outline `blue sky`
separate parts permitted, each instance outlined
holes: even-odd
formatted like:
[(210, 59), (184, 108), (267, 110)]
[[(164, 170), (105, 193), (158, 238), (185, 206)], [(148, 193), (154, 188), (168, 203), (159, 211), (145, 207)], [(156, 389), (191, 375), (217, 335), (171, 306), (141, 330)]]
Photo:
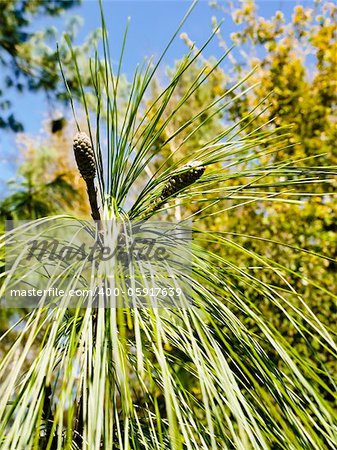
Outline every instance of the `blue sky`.
[[(113, 59), (118, 59), (119, 51), (127, 19), (131, 18), (123, 71), (128, 75), (132, 74), (137, 63), (142, 61), (145, 56), (159, 55), (172, 35), (181, 19), (191, 4), (190, 0), (154, 0), (150, 1), (138, 0), (107, 0), (103, 2), (107, 24), (110, 34), (111, 50)], [(24, 124), (26, 132), (33, 135), (41, 131), (42, 121), (48, 117), (46, 100), (43, 94), (22, 94), (12, 93), (11, 98), (16, 116)], [(100, 18), (97, 0), (84, 0), (81, 6), (72, 9), (67, 14), (60, 18), (44, 20), (40, 19), (33, 23), (33, 30), (39, 30), (46, 26), (55, 25), (61, 33), (70, 15), (77, 15), (82, 17), (83, 23), (76, 40), (80, 43), (90, 31), (100, 26)], [(185, 24), (183, 29), (197, 45), (201, 45), (207, 38), (211, 31), (211, 16), (216, 14), (218, 18), (224, 18), (222, 14), (211, 8), (206, 0), (201, 0), (197, 5)], [(18, 153), (15, 144), (15, 136), (0, 130), (0, 197), (6, 190), (6, 181), (14, 176)], [(304, 4), (305, 2), (274, 0), (258, 2), (260, 14), (269, 17), (278, 9), (283, 11), (286, 17), (290, 16), (292, 10), (296, 3)], [(178, 37), (167, 55), (164, 64), (171, 64), (185, 53), (186, 47)], [(235, 30), (233, 23), (229, 17), (225, 18), (222, 28), (222, 33), (225, 37)], [(207, 54), (221, 54), (216, 42), (208, 48)]]

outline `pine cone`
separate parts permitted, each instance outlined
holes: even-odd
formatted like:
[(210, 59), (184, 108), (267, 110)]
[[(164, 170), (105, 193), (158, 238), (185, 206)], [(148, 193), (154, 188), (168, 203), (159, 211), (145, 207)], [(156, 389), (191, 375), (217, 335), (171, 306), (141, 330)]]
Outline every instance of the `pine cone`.
[(82, 176), (85, 180), (94, 179), (96, 175), (96, 166), (94, 153), (91, 144), (89, 137), (83, 132), (79, 132), (74, 136), (73, 146), (75, 157), (79, 171)]
[(192, 184), (201, 177), (205, 170), (205, 166), (202, 166), (200, 162), (196, 161), (185, 165), (180, 169), (179, 168), (179, 173), (173, 175), (165, 186), (160, 196), (161, 202), (172, 196), (184, 188)]

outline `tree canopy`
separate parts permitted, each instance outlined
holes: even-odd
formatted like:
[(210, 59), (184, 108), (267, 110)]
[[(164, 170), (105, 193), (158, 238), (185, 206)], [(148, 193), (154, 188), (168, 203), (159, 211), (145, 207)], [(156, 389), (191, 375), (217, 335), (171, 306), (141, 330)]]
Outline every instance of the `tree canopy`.
[[(71, 59), (70, 52), (66, 44), (55, 27), (44, 27), (40, 30), (36, 30), (34, 25), (37, 18), (47, 19), (51, 17), (58, 17), (80, 4), (80, 0), (55, 0), (51, 1), (39, 0), (30, 1), (20, 0), (8, 0), (1, 3), (0, 14), (0, 67), (2, 75), (0, 89), (0, 129), (9, 129), (17, 132), (23, 130), (23, 124), (18, 120), (12, 107), (12, 103), (8, 95), (9, 90), (20, 92), (30, 91), (34, 92), (41, 91), (45, 93), (50, 102), (57, 100), (65, 100), (67, 96), (63, 82), (61, 81), (56, 44), (58, 39), (60, 56), (65, 68), (68, 84), (72, 87), (74, 94), (79, 90), (76, 74), (66, 69)], [(87, 54), (97, 38), (97, 32), (93, 31), (79, 48), (75, 48), (75, 52)], [(78, 23), (78, 18), (73, 17), (67, 24), (65, 31), (70, 37), (74, 37)], [(83, 83), (87, 80), (84, 76)]]

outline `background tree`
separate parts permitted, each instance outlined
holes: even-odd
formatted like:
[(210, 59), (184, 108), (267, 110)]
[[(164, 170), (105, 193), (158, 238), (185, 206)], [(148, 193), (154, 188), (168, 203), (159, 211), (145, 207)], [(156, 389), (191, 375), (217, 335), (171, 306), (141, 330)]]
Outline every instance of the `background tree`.
[[(55, 0), (48, 2), (41, 0), (28, 1), (20, 0), (9, 0), (1, 3), (0, 16), (0, 65), (2, 76), (0, 88), (0, 128), (16, 131), (23, 131), (23, 125), (17, 119), (12, 109), (11, 102), (6, 95), (9, 89), (20, 92), (29, 91), (35, 92), (40, 91), (45, 92), (49, 101), (59, 100), (64, 101), (67, 97), (64, 85), (60, 80), (56, 42), (57, 37), (60, 45), (60, 56), (65, 69), (68, 83), (75, 95), (80, 92), (75, 73), (67, 71), (67, 66), (72, 59), (68, 47), (60, 37), (55, 27), (45, 27), (41, 30), (34, 30), (34, 19), (41, 18), (58, 17), (80, 4), (80, 0)], [(79, 55), (89, 54), (97, 38), (97, 31), (93, 31), (82, 46), (73, 49), (79, 57), (79, 65), (87, 69), (83, 72), (88, 74), (89, 68), (83, 64), (88, 61)], [(68, 23), (65, 31), (72, 39), (79, 24), (77, 18), (73, 17)], [(52, 125), (57, 129), (63, 125), (61, 121)], [(90, 78), (83, 76), (83, 84)]]
[(46, 129), (42, 135), (33, 137), (22, 133), (17, 136), (17, 143), (22, 162), (18, 169), (15, 181), (9, 181), (9, 187), (14, 192), (0, 202), (0, 218), (7, 220), (29, 220), (59, 213), (75, 213), (85, 217), (90, 213), (86, 202), (86, 190), (84, 181), (79, 176), (73, 155), (70, 151), (73, 132), (73, 123), (68, 124), (60, 132), (54, 133), (50, 131), (46, 122)]
[[(231, 35), (231, 41), (237, 45), (237, 50), (231, 58), (233, 66), (232, 77), (237, 80), (254, 67), (258, 67), (241, 90), (250, 86), (249, 91), (235, 99), (229, 109), (228, 120), (239, 120), (253, 109), (257, 107), (254, 127), (257, 122), (262, 126), (267, 122), (269, 128), (291, 126), (286, 146), (281, 150), (264, 157), (271, 164), (296, 162), (298, 166), (319, 165), (337, 165), (336, 139), (337, 135), (336, 118), (337, 84), (337, 9), (334, 3), (316, 1), (309, 7), (295, 5), (290, 21), (286, 21), (281, 11), (277, 11), (269, 20), (259, 13), (258, 2), (246, 1), (238, 8), (229, 8), (225, 2), (211, 2), (225, 13), (231, 12), (233, 20), (239, 30)], [(295, 272), (299, 271), (306, 278), (300, 280), (295, 276), (288, 279), (322, 321), (334, 328), (337, 318), (336, 303), (322, 291), (318, 292), (312, 284), (304, 280), (310, 278), (331, 292), (337, 292), (336, 264), (337, 250), (337, 230), (336, 226), (337, 210), (336, 193), (337, 180), (335, 175), (329, 174), (323, 184), (313, 192), (311, 183), (299, 184), (301, 204), (277, 203), (250, 203), (223, 216), (221, 226), (230, 232), (248, 249), (266, 252), (270, 258), (281, 262)], [(303, 352), (310, 355), (313, 351), (282, 315), (256, 297), (256, 301), (285, 336)], [(329, 259), (324, 262), (311, 253), (301, 254), (295, 249), (303, 247), (310, 252), (326, 255)], [(241, 124), (242, 131), (248, 135), (253, 125), (244, 120)], [(263, 279), (276, 283), (273, 272), (263, 273)], [(218, 33), (220, 47), (227, 48), (228, 43), (222, 35)], [(275, 241), (282, 241), (290, 246), (277, 246)], [(287, 182), (287, 177), (280, 176), (280, 185)], [(334, 374), (334, 362), (330, 362), (330, 373)], [(301, 300), (295, 297), (290, 300), (298, 305)], [(236, 260), (240, 257), (236, 252), (233, 256)], [(294, 179), (299, 175), (299, 171), (293, 174)], [(330, 360), (329, 353), (322, 357)], [(243, 266), (250, 261), (241, 260)], [(255, 272), (260, 273), (261, 269), (257, 268)], [(213, 18), (214, 26), (218, 22)], [(261, 105), (261, 99), (267, 99)], [(250, 236), (259, 237), (253, 240)]]

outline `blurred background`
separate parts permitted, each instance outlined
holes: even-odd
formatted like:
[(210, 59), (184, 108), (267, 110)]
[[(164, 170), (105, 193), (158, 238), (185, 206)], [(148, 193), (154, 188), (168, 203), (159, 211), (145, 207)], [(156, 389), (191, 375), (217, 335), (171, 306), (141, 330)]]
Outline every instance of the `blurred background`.
[[(335, 3), (320, 1), (199, 1), (167, 55), (145, 101), (150, 102), (160, 86), (166, 84), (172, 70), (193, 43), (199, 49), (216, 26), (223, 22), (216, 37), (202, 54), (194, 71), (207, 67), (233, 45), (233, 49), (196, 95), (191, 97), (175, 119), (175, 126), (185, 123), (192, 111), (220, 96), (256, 66), (255, 73), (238, 89), (242, 96), (234, 95), (229, 108), (220, 115), (209, 120), (203, 132), (209, 135), (240, 121), (242, 133), (249, 133), (254, 127), (268, 123), (268, 127), (290, 127), (287, 147), (269, 156), (270, 163), (283, 161), (300, 166), (337, 166), (336, 140), (337, 60), (337, 8)], [(31, 219), (62, 212), (89, 216), (84, 182), (77, 173), (71, 144), (75, 129), (66, 90), (60, 74), (57, 52), (58, 47), (67, 82), (74, 96), (80, 103), (80, 89), (64, 36), (68, 34), (74, 43), (85, 88), (91, 86), (88, 55), (93, 55), (96, 47), (101, 51), (99, 6), (96, 1), (56, 0), (49, 2), (42, 0), (1, 0), (0, 5), (0, 224), (3, 233), (5, 219)], [(330, 295), (297, 277), (296, 272), (318, 283), (328, 292), (337, 292), (337, 230), (336, 179), (327, 179), (326, 183), (313, 187), (310, 183), (300, 186), (302, 203), (248, 202), (207, 220), (208, 229), (232, 232), (243, 245), (284, 265), (295, 273), (287, 281), (300, 293), (314, 313), (330, 328), (335, 327), (337, 317), (336, 306)], [(127, 21), (131, 18), (122, 71), (122, 81), (127, 93), (136, 65), (146, 58), (159, 56), (191, 3), (182, 1), (105, 1), (104, 6), (113, 60), (117, 64)], [(315, 349), (315, 340), (309, 346), (278, 310), (277, 314), (253, 292), (244, 292), (283, 334), (307, 358)], [(19, 312), (4, 310), (0, 312), (0, 332), (5, 331)], [(225, 256), (244, 266), (250, 265), (249, 258), (233, 250)], [(261, 273), (257, 267), (255, 272), (263, 280), (273, 283), (273, 273)], [(202, 137), (197, 135), (185, 152), (192, 154)], [(257, 107), (254, 124), (244, 120), (245, 116)], [(334, 370), (327, 352), (321, 358)], [(12, 339), (9, 335), (2, 345), (9, 345)], [(277, 246), (274, 241), (284, 242), (289, 246)], [(321, 259), (314, 254), (324, 254), (328, 259)], [(182, 93), (176, 90), (176, 102)], [(262, 99), (266, 99), (262, 106), (256, 107)], [(304, 248), (307, 252), (298, 252), (297, 248)]]

